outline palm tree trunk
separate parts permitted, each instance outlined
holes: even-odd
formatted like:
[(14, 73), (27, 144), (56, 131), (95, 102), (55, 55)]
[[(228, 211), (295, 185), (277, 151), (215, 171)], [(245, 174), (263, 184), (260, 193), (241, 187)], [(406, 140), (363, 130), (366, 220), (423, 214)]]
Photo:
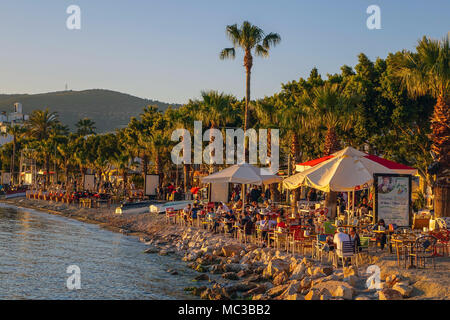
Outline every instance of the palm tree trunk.
[(148, 157), (147, 155), (143, 155), (142, 160), (142, 173), (144, 181), (145, 181), (145, 178), (148, 171)]
[(14, 183), (14, 172), (15, 162), (16, 144), (16, 138), (17, 137), (13, 136), (13, 150), (11, 162), (11, 178), (10, 176), (11, 181), (11, 185), (15, 184)]
[(190, 186), (189, 179), (188, 174), (189, 176), (189, 165), (187, 164), (183, 164), (183, 175), (184, 175), (183, 179), (184, 185), (184, 191), (186, 195), (188, 191)]
[(450, 112), (449, 103), (442, 93), (438, 98), (436, 103), (431, 121), (431, 126), (432, 132), (431, 136), (433, 143), (431, 148), (436, 156), (436, 160), (439, 164), (439, 172), (438, 172), (433, 190), (434, 196), (434, 209), (435, 217), (446, 217), (450, 216), (450, 135)]
[[(326, 135), (324, 149), (324, 156), (328, 156), (335, 152), (339, 150), (340, 146), (338, 137), (336, 133), (335, 127), (329, 127)], [(337, 214), (337, 193), (332, 191), (326, 195), (325, 201), (325, 205), (327, 208), (331, 208), (331, 218), (335, 218)]]
[[(244, 58), (244, 64), (246, 71), (246, 96), (245, 103), (244, 124), (244, 134), (248, 128), (249, 121), (248, 120), (249, 114), (250, 92), (251, 94), (250, 86), (251, 74), (251, 70), (253, 62), (252, 63), (253, 59), (250, 50), (246, 50)], [(246, 139), (244, 141), (244, 162), (247, 162), (248, 156), (248, 151)]]
[(48, 186), (50, 177), (50, 156), (51, 155), (47, 154), (45, 156), (45, 169), (47, 173), (45, 180), (46, 181), (46, 185)]

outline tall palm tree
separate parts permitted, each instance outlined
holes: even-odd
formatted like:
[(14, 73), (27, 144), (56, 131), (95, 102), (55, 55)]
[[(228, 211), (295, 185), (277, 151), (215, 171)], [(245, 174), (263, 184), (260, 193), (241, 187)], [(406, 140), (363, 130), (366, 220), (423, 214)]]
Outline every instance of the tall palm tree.
[(7, 127), (6, 131), (7, 132), (2, 135), (8, 135), (12, 136), (12, 146), (13, 148), (11, 160), (11, 166), (10, 170), (11, 178), (11, 184), (15, 183), (14, 182), (14, 171), (15, 167), (16, 149), (18, 139), (19, 139), (25, 134), (26, 130), (23, 126), (22, 126), (11, 124), (11, 125)]
[(47, 173), (45, 183), (48, 184), (50, 177), (49, 173), (50, 159), (50, 155), (54, 149), (52, 142), (48, 140), (51, 136), (60, 131), (64, 131), (65, 130), (63, 126), (61, 126), (56, 112), (51, 112), (47, 109), (43, 110), (34, 110), (30, 116), (26, 123), (27, 131), (27, 135), (37, 140), (42, 142), (40, 148), (39, 148), (43, 155), (45, 166)]
[(415, 97), (426, 95), (431, 95), (437, 100), (431, 120), (431, 127), (432, 131), (431, 135), (432, 145), (431, 151), (436, 164), (435, 165), (436, 180), (434, 187), (434, 208), (436, 217), (446, 216), (450, 216), (450, 111), (449, 104), (450, 82), (450, 57), (449, 34), (441, 40), (435, 40), (425, 37), (420, 40), (416, 48), (417, 53), (405, 52), (403, 61), (397, 67), (396, 75), (401, 79), (403, 84), (410, 96)]
[(264, 57), (268, 57), (270, 48), (276, 46), (281, 40), (280, 34), (272, 33), (265, 34), (263, 30), (247, 21), (244, 21), (242, 25), (239, 27), (235, 24), (226, 26), (226, 33), (233, 45), (233, 47), (223, 49), (220, 54), (220, 59), (224, 59), (229, 58), (234, 59), (236, 54), (236, 48), (240, 47), (244, 52), (244, 65), (246, 73), (246, 94), (244, 120), (244, 131), (248, 130), (248, 109), (250, 101), (250, 85), (251, 71), (253, 64), (253, 55)]
[(95, 129), (96, 129), (94, 121), (88, 118), (82, 118), (84, 119), (80, 119), (75, 125), (77, 129), (77, 134), (81, 136), (83, 136), (91, 134), (95, 134)]

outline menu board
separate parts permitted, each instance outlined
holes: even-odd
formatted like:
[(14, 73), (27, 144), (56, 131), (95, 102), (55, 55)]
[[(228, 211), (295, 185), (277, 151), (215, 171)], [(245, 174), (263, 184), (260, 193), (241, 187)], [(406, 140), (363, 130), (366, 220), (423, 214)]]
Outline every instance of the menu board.
[(229, 184), (227, 183), (211, 183), (210, 186), (211, 186), (210, 193), (210, 201), (213, 202), (228, 202), (229, 192)]
[(156, 195), (157, 193), (157, 189), (159, 185), (159, 175), (151, 175), (147, 174), (145, 178), (145, 195), (152, 196)]
[(411, 206), (411, 175), (381, 174), (374, 174), (375, 194), (375, 199), (376, 203), (375, 207), (377, 218), (385, 220), (385, 224), (395, 224), (398, 226), (409, 226), (409, 221)]

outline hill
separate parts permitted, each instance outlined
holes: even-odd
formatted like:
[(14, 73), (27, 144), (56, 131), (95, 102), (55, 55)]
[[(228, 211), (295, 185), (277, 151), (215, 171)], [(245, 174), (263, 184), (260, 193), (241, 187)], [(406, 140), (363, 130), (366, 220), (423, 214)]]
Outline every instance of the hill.
[[(148, 105), (155, 105), (162, 111), (168, 108), (169, 104), (162, 102), (148, 99), (144, 99), (134, 96), (114, 91), (99, 89), (91, 89), (93, 90), (75, 91), (66, 91), (35, 94), (0, 94), (0, 111), (12, 112), (14, 102), (20, 102), (23, 106), (23, 112), (30, 115), (33, 110), (49, 108), (48, 110), (57, 112), (61, 121), (73, 130), (77, 121), (82, 118), (89, 118), (96, 122), (97, 133), (107, 132), (127, 125), (131, 116), (137, 116), (141, 113), (143, 108)], [(172, 107), (179, 107), (179, 105), (173, 104)]]

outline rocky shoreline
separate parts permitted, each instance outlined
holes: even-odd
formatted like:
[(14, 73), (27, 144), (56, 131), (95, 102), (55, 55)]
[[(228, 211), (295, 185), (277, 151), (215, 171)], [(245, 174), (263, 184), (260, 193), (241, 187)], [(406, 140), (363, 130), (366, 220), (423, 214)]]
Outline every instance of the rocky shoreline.
[[(449, 299), (448, 287), (444, 281), (441, 286), (432, 279), (421, 278), (411, 272), (404, 272), (396, 267), (389, 261), (384, 261), (382, 256), (366, 257), (364, 265), (357, 268), (353, 266), (335, 269), (330, 263), (314, 261), (307, 256), (294, 255), (271, 248), (260, 248), (252, 244), (241, 244), (237, 240), (225, 235), (213, 234), (202, 229), (165, 224), (164, 215), (136, 215), (116, 216), (111, 209), (90, 209), (49, 202), (21, 198), (1, 201), (17, 206), (35, 209), (76, 219), (80, 221), (99, 224), (103, 227), (129, 235), (139, 236), (140, 240), (147, 245), (146, 254), (175, 255), (187, 263), (188, 267), (198, 271), (199, 275), (192, 280), (208, 285), (200, 285), (184, 288), (193, 295), (203, 299), (216, 300), (238, 299), (255, 300), (387, 300), (412, 299)], [(367, 281), (371, 274), (366, 273), (367, 267), (373, 264), (379, 265), (380, 290), (368, 289)], [(176, 276), (179, 271), (168, 269), (169, 274)], [(431, 282), (435, 288), (431, 292), (426, 292)], [(445, 272), (448, 282), (448, 268)]]

